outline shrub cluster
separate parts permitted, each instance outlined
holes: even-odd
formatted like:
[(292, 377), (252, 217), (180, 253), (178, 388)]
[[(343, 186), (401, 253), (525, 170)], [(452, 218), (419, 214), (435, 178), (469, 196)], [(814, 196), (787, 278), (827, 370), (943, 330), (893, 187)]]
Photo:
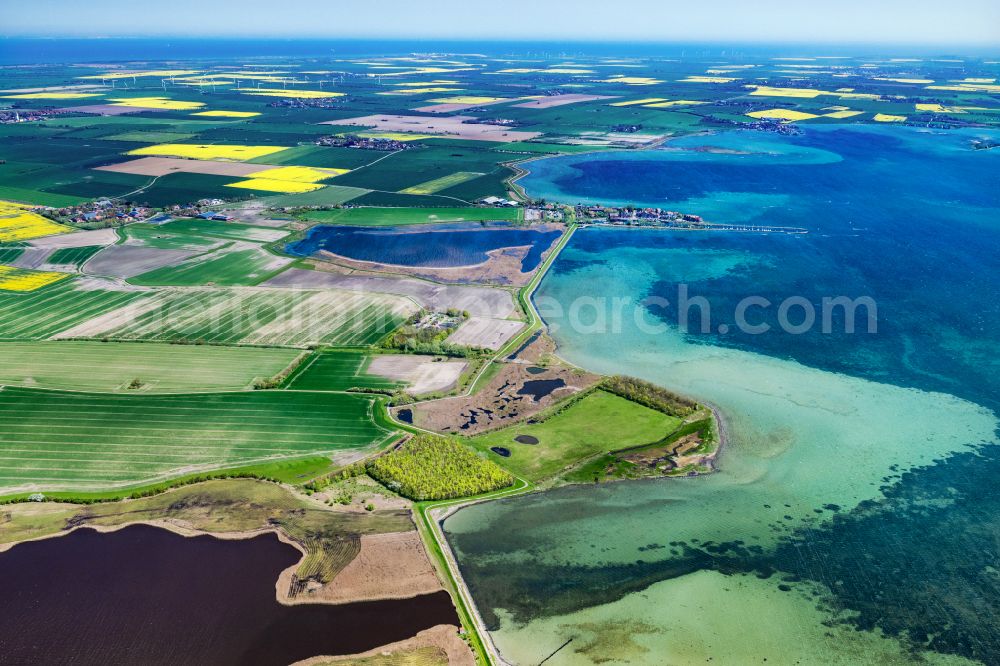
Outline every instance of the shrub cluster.
[(395, 492), (414, 500), (436, 500), (472, 496), (510, 486), (514, 481), (513, 476), (494, 463), (481, 457), (454, 439), (436, 435), (422, 434), (413, 438), (394, 451), (369, 462), (367, 466), (368, 474)]
[(310, 491), (320, 491), (337, 482), (360, 476), (366, 473), (366, 466), (364, 462), (357, 462), (349, 465), (332, 473), (318, 477), (305, 484), (305, 488)]
[[(77, 496), (70, 494), (63, 494), (52, 496), (42, 495), (43, 501), (59, 503), (92, 504), (115, 502), (124, 499), (138, 499), (154, 496), (175, 488), (186, 486), (213, 480), (232, 479), (253, 479), (275, 483), (281, 483), (278, 479), (261, 472), (246, 470), (238, 470), (230, 471), (222, 470), (217, 472), (210, 472), (188, 476), (145, 487), (132, 491), (124, 491), (120, 494), (112, 493), (101, 495), (92, 496), (84, 494)], [(11, 504), (38, 501), (30, 496), (20, 496), (1, 500), (0, 504)]]
[(606, 377), (601, 383), (599, 387), (609, 392), (637, 403), (673, 416), (682, 418), (691, 414), (699, 406), (696, 402), (656, 385), (637, 378), (620, 375)]

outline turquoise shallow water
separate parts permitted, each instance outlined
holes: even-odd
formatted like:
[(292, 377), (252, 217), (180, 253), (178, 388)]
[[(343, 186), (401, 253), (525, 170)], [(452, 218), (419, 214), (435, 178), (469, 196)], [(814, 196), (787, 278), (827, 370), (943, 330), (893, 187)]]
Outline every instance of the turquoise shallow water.
[[(1000, 198), (998, 156), (967, 150), (968, 134), (930, 134), (899, 128), (834, 128), (791, 138), (743, 133), (682, 139), (672, 151), (563, 158), (538, 162), (524, 183), (533, 194), (573, 201), (586, 197), (665, 205), (720, 221), (751, 221), (810, 228), (807, 236), (789, 236), (592, 229), (576, 234), (535, 298), (566, 358), (596, 372), (635, 374), (715, 403), (726, 413), (730, 438), (715, 475), (699, 478), (577, 487), (469, 507), (444, 523), (466, 579), (502, 653), (516, 663), (536, 663), (567, 642), (547, 663), (761, 663), (882, 663), (1000, 661), (1000, 587), (997, 514), (997, 359)], [(795, 295), (818, 305), (822, 296), (871, 296), (878, 304), (878, 332), (856, 333), (719, 333), (717, 323), (733, 325), (735, 304), (750, 294), (776, 302)], [(677, 285), (710, 300), (712, 325), (707, 333), (677, 330)], [(755, 321), (778, 325), (774, 312), (759, 310)], [(642, 303), (651, 295), (670, 299), (670, 305)], [(724, 153), (690, 149), (704, 146), (730, 150)]]

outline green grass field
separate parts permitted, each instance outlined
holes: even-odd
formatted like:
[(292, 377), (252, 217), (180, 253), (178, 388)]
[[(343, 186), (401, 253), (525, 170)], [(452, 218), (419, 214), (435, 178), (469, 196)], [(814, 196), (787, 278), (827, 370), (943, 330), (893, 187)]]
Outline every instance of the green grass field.
[(329, 224), (367, 226), (388, 226), (467, 221), (520, 221), (522, 211), (518, 208), (446, 207), (359, 207), (334, 210), (309, 211), (305, 215), (305, 219)]
[(400, 193), (406, 194), (421, 195), (433, 194), (477, 178), (486, 174), (478, 172), (470, 172), (460, 171), (453, 174), (441, 177), (400, 190)]
[(54, 264), (70, 264), (79, 267), (95, 254), (103, 248), (103, 246), (84, 246), (86, 247), (64, 248), (55, 250), (48, 258), (48, 262)]
[(74, 281), (66, 280), (29, 293), (0, 292), (0, 341), (11, 340), (38, 340), (45, 339), (91, 318), (150, 296), (142, 292), (108, 291), (83, 291), (74, 288)]
[[(597, 390), (540, 423), (513, 426), (471, 438), (467, 442), (494, 461), (526, 479), (535, 481), (553, 476), (566, 467), (584, 458), (604, 452), (657, 441), (676, 428), (681, 420), (603, 391)], [(540, 440), (536, 445), (522, 444), (513, 440), (520, 435), (530, 435)], [(511, 450), (511, 457), (504, 458), (489, 450), (495, 446)]]
[(184, 142), (194, 137), (194, 134), (165, 131), (156, 131), (143, 130), (139, 131), (132, 131), (103, 137), (108, 140), (112, 140), (147, 143), (179, 143)]
[(286, 194), (267, 197), (265, 200), (268, 205), (275, 206), (329, 206), (338, 205), (350, 201), (367, 194), (370, 190), (362, 188), (336, 185), (329, 185), (311, 192), (296, 194)]
[(165, 342), (202, 342), (218, 344), (244, 344), (278, 346), (303, 346), (314, 344), (361, 346), (373, 344), (401, 323), (416, 308), (409, 301), (393, 296), (328, 290), (314, 291), (257, 288), (253, 289), (178, 289), (153, 292), (143, 311), (129, 316), (125, 321), (75, 332), (71, 337), (100, 338)]
[(17, 260), (24, 252), (24, 248), (20, 247), (0, 247), (0, 264), (9, 264)]
[(129, 279), (130, 284), (154, 286), (198, 286), (203, 285), (226, 286), (252, 286), (265, 281), (287, 267), (288, 263), (268, 252), (261, 247), (242, 244), (237, 248), (227, 247), (191, 258), (177, 265), (160, 268)]
[(190, 235), (268, 243), (278, 240), (290, 232), (279, 228), (249, 225), (230, 221), (209, 220), (194, 218), (185, 218), (172, 221), (165, 224), (153, 226), (159, 234), (167, 233), (185, 236)]
[(333, 350), (316, 353), (301, 366), (301, 371), (297, 372), (287, 384), (287, 388), (299, 390), (328, 391), (342, 391), (355, 387), (377, 389), (394, 389), (405, 385), (399, 382), (364, 372), (371, 360), (371, 356), (361, 352), (341, 350)]
[[(255, 378), (271, 377), (278, 374), (292, 363), (300, 352), (291, 349), (246, 347), (239, 348), (201, 345), (173, 345), (146, 343), (112, 343), (69, 341), (40, 342), (0, 342), (0, 384), (83, 391), (127, 391), (131, 393), (234, 390), (248, 388)], [(138, 378), (143, 385), (137, 389), (129, 390), (128, 385)]]
[(0, 391), (0, 422), (4, 423), (3, 447), (0, 451), (0, 487), (9, 489), (28, 484), (48, 489), (86, 489), (141, 482), (211, 467), (233, 466), (254, 461), (365, 448), (386, 440), (390, 432), (372, 422), (373, 398), (361, 395), (280, 391), (262, 391), (168, 395), (130, 395), (62, 392), (8, 387)]
[[(326, 290), (316, 291), (269, 289), (172, 289), (142, 292), (124, 291), (89, 291), (74, 289), (70, 280), (28, 293), (0, 293), (0, 341), (41, 340), (66, 332), (68, 337), (171, 342), (195, 342), (281, 346), (304, 346), (319, 343), (346, 346), (362, 346), (375, 343), (404, 320), (416, 307), (409, 301), (395, 296)], [(141, 308), (123, 321), (106, 320), (103, 324), (72, 330), (79, 325), (130, 304)]]

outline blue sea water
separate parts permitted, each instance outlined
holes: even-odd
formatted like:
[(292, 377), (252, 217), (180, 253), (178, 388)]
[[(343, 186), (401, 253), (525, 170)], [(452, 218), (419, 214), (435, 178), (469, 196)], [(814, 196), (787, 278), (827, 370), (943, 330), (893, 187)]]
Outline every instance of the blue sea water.
[(311, 229), (305, 238), (288, 246), (288, 252), (301, 256), (309, 256), (322, 250), (353, 259), (397, 265), (427, 267), (453, 267), (480, 264), (488, 259), (487, 251), (506, 247), (531, 246), (522, 261), (521, 270), (525, 273), (535, 269), (541, 261), (542, 255), (559, 235), (559, 231), (543, 231), (513, 228), (509, 225), (495, 223), (488, 225), (451, 224), (425, 225), (416, 230), (413, 226), (387, 227), (316, 226)]
[[(531, 194), (555, 200), (656, 205), (701, 215), (712, 221), (805, 227), (805, 235), (603, 229), (579, 230), (543, 282), (535, 298), (564, 358), (597, 372), (634, 374), (717, 405), (725, 416), (729, 437), (714, 474), (697, 478), (570, 487), (466, 508), (448, 517), (443, 526), (498, 649), (513, 663), (536, 663), (558, 649), (549, 663), (798, 663), (1000, 663), (1000, 594), (997, 510), (1000, 304), (1000, 152), (971, 150), (970, 141), (986, 131), (934, 132), (898, 127), (841, 126), (809, 129), (799, 137), (737, 132), (673, 140), (667, 150), (561, 157), (532, 163), (532, 174), (521, 181)], [(820, 310), (823, 297), (870, 297), (877, 305), (877, 331), (844, 332), (843, 317), (835, 316), (828, 334), (818, 324), (799, 334), (781, 330), (776, 306), (792, 296)], [(677, 326), (682, 284), (691, 297), (705, 297), (711, 311), (708, 332)], [(772, 326), (768, 333), (749, 334), (736, 327), (735, 306), (748, 295), (768, 300), (748, 318)]]
[[(692, 342), (735, 347), (799, 361), (810, 366), (896, 384), (942, 391), (995, 405), (1000, 396), (1000, 356), (995, 352), (1000, 328), (1000, 151), (970, 151), (970, 139), (998, 135), (990, 131), (930, 132), (903, 128), (849, 126), (813, 129), (796, 138), (748, 132), (684, 138), (670, 143), (671, 150), (544, 160), (521, 182), (533, 193), (552, 198), (661, 206), (699, 214), (714, 222), (738, 222), (807, 228), (808, 235), (734, 233), (606, 232), (580, 234), (572, 247), (594, 261), (611, 261), (616, 254), (639, 248), (658, 250), (675, 259), (643, 295), (669, 299), (672, 305), (651, 310), (672, 323), (678, 321), (677, 284), (687, 283), (690, 296), (706, 296), (711, 306), (711, 331), (701, 334), (700, 309), (690, 309), (689, 334)], [(871, 297), (877, 306), (877, 333), (866, 334), (865, 310), (859, 310), (854, 334), (846, 333), (841, 309), (832, 309), (832, 334), (823, 334), (819, 322), (806, 333), (789, 335), (778, 327), (777, 306), (788, 297), (804, 297), (821, 313), (823, 297)], [(750, 323), (770, 325), (769, 334), (743, 334), (734, 322), (736, 306), (746, 296), (764, 296), (773, 306), (751, 309)], [(724, 275), (700, 274), (698, 268), (723, 259), (732, 263)], [(572, 253), (556, 265), (556, 275), (574, 269)], [(747, 154), (699, 152), (708, 146)], [(793, 308), (795, 324), (805, 316)]]

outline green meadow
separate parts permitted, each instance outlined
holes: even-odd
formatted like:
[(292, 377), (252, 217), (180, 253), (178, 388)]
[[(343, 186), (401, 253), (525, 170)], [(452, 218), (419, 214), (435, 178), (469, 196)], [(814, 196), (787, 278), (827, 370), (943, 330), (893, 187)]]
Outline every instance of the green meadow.
[(358, 207), (330, 210), (310, 211), (304, 214), (305, 219), (329, 224), (367, 226), (390, 226), (447, 222), (476, 221), (518, 221), (524, 212), (518, 208), (446, 207), (423, 207), (405, 208), (383, 207)]
[[(619, 449), (657, 441), (676, 429), (682, 420), (597, 389), (564, 407), (557, 406), (556, 411), (546, 418), (544, 414), (534, 418), (540, 422), (512, 426), (468, 439), (468, 443), (491, 459), (525, 479), (536, 481), (554, 476), (567, 467), (591, 456)], [(513, 438), (524, 435), (537, 438), (538, 444), (521, 444)], [(503, 457), (491, 451), (491, 446), (509, 449), (511, 457)]]
[(0, 292), (0, 340), (40, 340), (48, 338), (81, 323), (133, 302), (150, 297), (147, 293), (132, 291), (87, 290), (77, 289), (75, 281), (66, 280), (28, 293)]
[(390, 433), (371, 420), (376, 401), (368, 395), (266, 391), (165, 395), (132, 395), (54, 391), (9, 387), (0, 390), (0, 420), (4, 425), (4, 446), (0, 454), (0, 486), (12, 489), (28, 484), (51, 489), (88, 489), (139, 483), (196, 471), (274, 459), (364, 449), (384, 441)]
[(352, 388), (390, 390), (402, 387), (403, 383), (367, 373), (366, 370), (371, 361), (371, 355), (359, 351), (337, 350), (317, 351), (300, 366), (300, 370), (287, 382), (287, 388), (299, 390), (326, 391), (345, 391)]
[(301, 352), (292, 349), (195, 345), (172, 345), (148, 343), (110, 343), (79, 341), (47, 341), (43, 342), (0, 342), (0, 384), (81, 391), (120, 392), (132, 393), (237, 390), (249, 388), (255, 379), (271, 377), (280, 373), (291, 364)]

